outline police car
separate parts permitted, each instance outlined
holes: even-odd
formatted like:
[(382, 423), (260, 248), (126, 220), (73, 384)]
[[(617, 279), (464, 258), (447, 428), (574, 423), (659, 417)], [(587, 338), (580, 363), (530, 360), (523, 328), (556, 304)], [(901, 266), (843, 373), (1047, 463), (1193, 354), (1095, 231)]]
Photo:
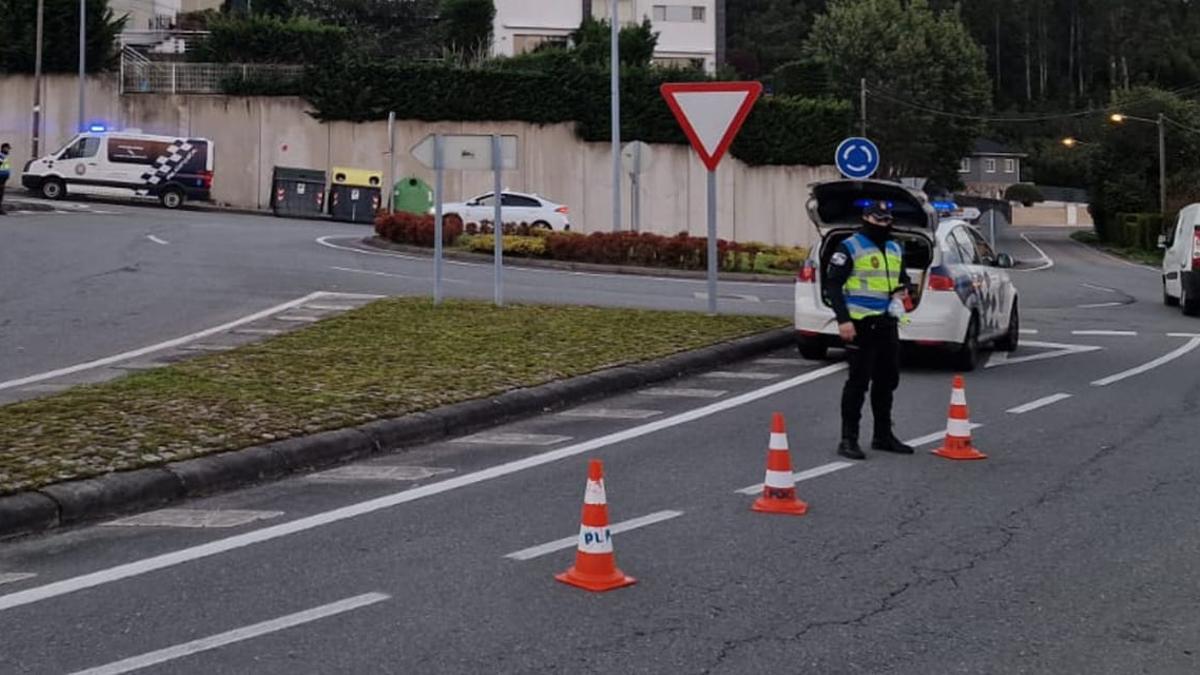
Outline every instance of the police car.
[(997, 253), (971, 224), (945, 207), (942, 213), (923, 193), (896, 183), (874, 180), (837, 180), (813, 184), (807, 210), (820, 233), (820, 240), (797, 275), (795, 290), (795, 322), (799, 351), (804, 358), (823, 359), (829, 347), (841, 346), (834, 314), (823, 286), (828, 263), (841, 242), (858, 231), (863, 209), (873, 201), (887, 201), (894, 218), (894, 237), (902, 245), (904, 266), (913, 285), (912, 306), (899, 330), (902, 343), (939, 348), (948, 354), (955, 369), (970, 371), (978, 365), (982, 348), (986, 346), (1013, 352), (1018, 346), (1020, 324), (1017, 292), (1006, 269), (1013, 265), (1010, 256)]

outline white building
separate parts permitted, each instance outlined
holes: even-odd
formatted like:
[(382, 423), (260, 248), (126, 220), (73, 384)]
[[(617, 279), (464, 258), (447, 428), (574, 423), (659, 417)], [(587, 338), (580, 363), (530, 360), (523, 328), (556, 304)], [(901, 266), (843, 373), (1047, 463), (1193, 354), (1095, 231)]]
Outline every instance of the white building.
[[(719, 39), (724, 31), (724, 0), (619, 0), (618, 13), (621, 24), (638, 24), (648, 18), (659, 35), (654, 62), (665, 65), (701, 66), (712, 73), (723, 56), (723, 40)], [(570, 34), (578, 28), (587, 9), (597, 20), (611, 17), (610, 4), (613, 0), (495, 0), (496, 12), (494, 27), (493, 53), (497, 55), (514, 55), (528, 52), (545, 42), (567, 42)]]
[(115, 16), (127, 19), (120, 37), (122, 45), (132, 45), (152, 52), (178, 53), (185, 50), (187, 37), (176, 30), (179, 15), (209, 9), (220, 9), (223, 0), (109, 0), (109, 6)]

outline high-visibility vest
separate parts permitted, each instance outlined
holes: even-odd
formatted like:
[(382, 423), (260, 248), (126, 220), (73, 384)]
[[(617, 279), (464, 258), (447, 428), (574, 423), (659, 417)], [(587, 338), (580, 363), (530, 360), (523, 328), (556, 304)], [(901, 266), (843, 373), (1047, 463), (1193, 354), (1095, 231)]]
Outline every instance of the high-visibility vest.
[(7, 174), (11, 173), (11, 163), (7, 154), (0, 153), (0, 174)]
[(844, 285), (844, 295), (851, 318), (857, 320), (886, 314), (892, 293), (901, 289), (900, 277), (903, 261), (902, 250), (897, 242), (889, 240), (882, 252), (864, 233), (858, 233), (844, 241), (852, 257), (853, 272)]

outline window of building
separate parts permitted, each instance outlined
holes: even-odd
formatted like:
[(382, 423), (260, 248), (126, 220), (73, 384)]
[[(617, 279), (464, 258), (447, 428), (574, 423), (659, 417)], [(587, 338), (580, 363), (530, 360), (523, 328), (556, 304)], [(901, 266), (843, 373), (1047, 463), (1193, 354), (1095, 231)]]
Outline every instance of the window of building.
[(959, 173), (970, 173), (971, 169), (971, 159), (968, 157), (960, 159)]
[(1016, 159), (1005, 159), (1005, 173), (1011, 174), (1016, 172)]
[(987, 173), (996, 173), (996, 160), (993, 158), (984, 158), (984, 171)]
[(652, 59), (653, 65), (665, 68), (672, 68), (702, 70), (705, 68), (704, 58), (671, 57), (656, 57)]
[(692, 6), (692, 22), (705, 22), (706, 18), (706, 8), (703, 6)]
[(672, 5), (653, 5), (652, 10), (652, 19), (657, 22), (706, 22), (706, 6)]

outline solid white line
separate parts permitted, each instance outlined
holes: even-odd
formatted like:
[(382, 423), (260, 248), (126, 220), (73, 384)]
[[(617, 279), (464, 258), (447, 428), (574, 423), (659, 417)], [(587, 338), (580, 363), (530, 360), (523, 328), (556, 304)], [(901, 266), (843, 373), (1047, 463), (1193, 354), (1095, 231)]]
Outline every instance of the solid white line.
[(116, 675), (137, 670), (272, 633), (333, 616), (388, 600), (391, 596), (381, 593), (368, 593), (325, 605), (163, 649), (74, 673), (74, 675)]
[(1057, 393), (1010, 409), (1005, 412), (1012, 414), (1021, 414), (1035, 410), (1039, 408), (1047, 406), (1059, 401), (1071, 398), (1072, 394), (1061, 393)]
[(1021, 344), (1028, 347), (1046, 348), (1056, 350), (1018, 357), (1009, 357), (1007, 353), (993, 350), (985, 368), (990, 368), (1048, 359), (1100, 350), (1104, 348), (1098, 346), (1076, 345), (1048, 342), (1031, 341), (1026, 341)]
[(168, 245), (169, 242), (158, 237), (154, 235), (147, 235), (148, 239), (153, 242), (162, 245)]
[(1044, 262), (1041, 266), (1027, 269), (1020, 269), (1015, 271), (1038, 271), (1048, 269), (1053, 267), (1055, 263), (1050, 257), (1025, 234), (1021, 234), (1021, 238), (1023, 239), (1040, 255)]
[(1192, 333), (1168, 333), (1167, 336), (1170, 337), (1200, 338), (1200, 334)]
[(1036, 329), (1019, 329), (1019, 334), (1030, 335), (1035, 335), (1040, 332)]
[[(503, 557), (523, 561), (575, 546), (579, 543), (579, 534), (571, 536), (511, 553)], [(672, 519), (684, 514), (680, 511), (666, 510), (611, 525), (609, 529), (613, 535)]]
[(1088, 283), (1081, 283), (1080, 285), (1084, 287), (1104, 292), (1113, 293), (1120, 293), (1120, 291), (1116, 289), (1096, 285)]
[(1140, 366), (1092, 382), (1092, 386), (1105, 386), (1129, 378), (1158, 367), (1185, 355), (1200, 346), (1200, 337), (1190, 340), (1182, 346), (1165, 355)]
[(329, 296), (323, 292), (315, 292), (298, 299), (272, 307), (225, 324), (163, 342), (95, 360), (21, 378), (0, 382), (0, 391), (105, 366), (175, 347), (238, 327), (304, 304), (317, 298)]
[[(418, 281), (429, 281), (429, 279), (422, 277), (366, 270), (351, 268), (347, 268), (335, 266), (331, 266), (331, 269), (345, 272), (402, 279)], [(451, 280), (443, 279), (443, 281), (451, 283), (464, 283)]]
[[(906, 441), (906, 444), (914, 447), (918, 447), (929, 444), (934, 442), (943, 440), (946, 433), (945, 429), (930, 434)], [(973, 423), (969, 423), (970, 430), (973, 430), (982, 426), (982, 424)]]
[(1136, 336), (1139, 334), (1135, 331), (1109, 330), (1074, 330), (1070, 332), (1072, 335), (1087, 336)]
[(1128, 303), (1116, 302), (1106, 302), (1104, 303), (1099, 303), (1085, 304), (1077, 305), (1076, 308), (1103, 308), (1123, 306)]
[(288, 522), (132, 562), (0, 597), (0, 611), (37, 602), (219, 554), (378, 511), (572, 457), (680, 425), (771, 396), (837, 373), (847, 369), (846, 363), (835, 363), (820, 369), (673, 416), (573, 445), (426, 485), (417, 487)]
[[(821, 465), (817, 467), (793, 474), (793, 478), (794, 482), (800, 482), (818, 477), (854, 466), (855, 464), (851, 462), (838, 461)], [(758, 483), (735, 491), (738, 493), (751, 495), (760, 493), (763, 488), (763, 483)]]

